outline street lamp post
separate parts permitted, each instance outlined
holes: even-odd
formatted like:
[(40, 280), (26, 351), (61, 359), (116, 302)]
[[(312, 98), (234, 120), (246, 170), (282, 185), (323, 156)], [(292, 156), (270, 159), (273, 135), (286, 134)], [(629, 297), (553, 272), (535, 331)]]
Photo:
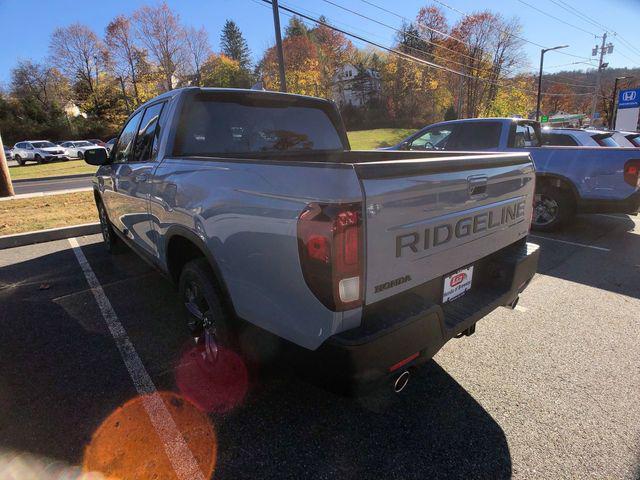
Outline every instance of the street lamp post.
[(549, 51), (556, 50), (569, 47), (566, 45), (561, 45), (563, 46), (558, 46), (551, 48), (543, 49), (541, 50), (540, 65), (538, 84), (537, 100), (536, 113), (536, 121), (539, 121), (541, 104), (541, 88), (543, 69), (544, 54)]
[(611, 108), (611, 114), (609, 120), (609, 129), (613, 129), (615, 125), (614, 124), (615, 120), (614, 120), (616, 113), (616, 104), (618, 85), (619, 80), (629, 79), (634, 77), (628, 76), (623, 76), (621, 77), (616, 77), (614, 83), (614, 87), (612, 95)]

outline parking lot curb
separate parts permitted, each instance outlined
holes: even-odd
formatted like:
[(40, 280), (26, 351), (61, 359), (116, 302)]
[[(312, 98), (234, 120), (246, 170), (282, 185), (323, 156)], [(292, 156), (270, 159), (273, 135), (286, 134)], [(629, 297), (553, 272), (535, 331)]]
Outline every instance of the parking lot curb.
[(100, 223), (89, 223), (87, 224), (76, 225), (68, 227), (56, 228), (10, 235), (0, 236), (0, 250), (56, 240), (100, 233)]
[(28, 178), (23, 178), (12, 180), (13, 185), (14, 184), (43, 181), (58, 180), (70, 179), (79, 178), (90, 178), (94, 176), (94, 174), (71, 174), (69, 175), (65, 175), (44, 177)]

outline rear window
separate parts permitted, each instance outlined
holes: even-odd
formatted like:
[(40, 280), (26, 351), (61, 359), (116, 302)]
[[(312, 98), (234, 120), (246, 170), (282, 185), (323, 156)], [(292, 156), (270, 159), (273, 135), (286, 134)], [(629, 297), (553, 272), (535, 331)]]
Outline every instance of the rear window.
[(182, 110), (174, 147), (174, 156), (211, 156), (229, 154), (242, 154), (299, 151), (342, 151), (344, 147), (341, 138), (328, 113), (324, 109), (302, 104), (296, 100), (285, 101), (250, 96), (236, 96), (229, 99), (219, 95), (199, 94), (185, 104)]
[(569, 135), (567, 134), (547, 133), (543, 133), (543, 139), (547, 145), (558, 146), (578, 146), (577, 142)]
[(596, 134), (598, 135), (593, 135), (592, 137), (598, 144), (599, 145), (605, 147), (619, 147), (620, 145), (614, 140), (610, 134)]

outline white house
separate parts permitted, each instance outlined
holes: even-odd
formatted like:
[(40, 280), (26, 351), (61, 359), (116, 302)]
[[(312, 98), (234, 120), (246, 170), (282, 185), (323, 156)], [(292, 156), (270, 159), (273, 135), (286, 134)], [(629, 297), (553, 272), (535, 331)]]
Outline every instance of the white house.
[(340, 106), (351, 105), (357, 107), (365, 105), (370, 101), (380, 95), (381, 87), (380, 75), (378, 71), (371, 69), (367, 69), (360, 71), (353, 65), (347, 63), (337, 70), (333, 77), (332, 88), (332, 96), (334, 101)]

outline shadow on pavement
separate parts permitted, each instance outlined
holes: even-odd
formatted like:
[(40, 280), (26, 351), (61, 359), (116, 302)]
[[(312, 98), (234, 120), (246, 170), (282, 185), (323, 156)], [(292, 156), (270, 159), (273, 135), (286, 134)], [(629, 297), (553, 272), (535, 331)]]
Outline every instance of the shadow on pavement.
[[(215, 478), (473, 478), (507, 478), (511, 476), (511, 458), (504, 431), (471, 395), (435, 362), (430, 362), (414, 375), (408, 388), (400, 396), (386, 390), (375, 396), (356, 399), (340, 397), (297, 379), (288, 368), (273, 367), (254, 384), (242, 404), (227, 413), (209, 415), (219, 441)], [(25, 452), (78, 465), (95, 429), (118, 407), (137, 394), (71, 250), (67, 249), (1, 268), (0, 277), (0, 449)], [(175, 390), (175, 368), (186, 336), (178, 319), (182, 308), (169, 283), (132, 254), (111, 258), (95, 243), (82, 248), (149, 373), (160, 390)]]
[[(542, 246), (538, 273), (555, 277), (636, 298), (640, 298), (640, 284), (638, 280), (640, 273), (640, 231), (633, 232), (637, 225), (627, 216), (616, 218), (598, 215), (585, 215), (577, 217), (575, 221), (557, 233), (546, 233), (532, 232), (533, 235), (547, 237), (552, 240), (534, 237), (529, 240)], [(555, 239), (611, 249), (609, 252), (552, 241)]]

